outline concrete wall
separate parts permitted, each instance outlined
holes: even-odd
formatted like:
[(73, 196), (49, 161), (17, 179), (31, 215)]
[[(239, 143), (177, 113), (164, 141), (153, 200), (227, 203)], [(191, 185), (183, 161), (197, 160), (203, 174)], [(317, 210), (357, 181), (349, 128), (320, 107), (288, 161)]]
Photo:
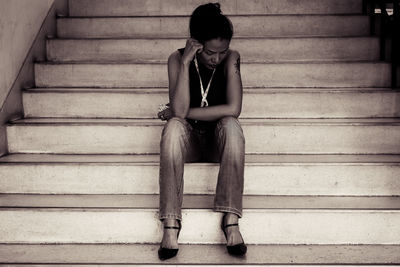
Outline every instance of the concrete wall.
[(54, 0), (1, 0), (0, 5), (0, 78), (0, 102), (2, 107), (12, 85), (15, 80), (31, 46)]
[[(34, 86), (34, 76), (33, 63), (36, 61), (41, 61), (45, 60), (45, 40), (47, 34), (56, 35), (56, 20), (55, 22), (56, 12), (66, 15), (68, 7), (67, 0), (0, 0), (0, 156), (7, 153), (7, 138), (5, 129), (6, 127), (5, 123), (11, 119), (21, 117), (23, 112), (21, 92), (21, 88)], [(53, 1), (55, 4), (52, 8)]]

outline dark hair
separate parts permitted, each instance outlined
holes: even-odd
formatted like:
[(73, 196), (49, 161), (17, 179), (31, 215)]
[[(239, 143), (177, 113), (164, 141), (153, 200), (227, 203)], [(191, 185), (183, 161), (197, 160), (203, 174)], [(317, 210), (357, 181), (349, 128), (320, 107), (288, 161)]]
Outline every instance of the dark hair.
[(204, 44), (204, 42), (208, 41), (212, 39), (219, 38), (231, 40), (233, 35), (233, 27), (231, 22), (226, 16), (222, 14), (219, 3), (210, 3), (201, 5), (196, 8), (191, 15), (189, 27), (190, 31), (190, 36), (195, 39)]

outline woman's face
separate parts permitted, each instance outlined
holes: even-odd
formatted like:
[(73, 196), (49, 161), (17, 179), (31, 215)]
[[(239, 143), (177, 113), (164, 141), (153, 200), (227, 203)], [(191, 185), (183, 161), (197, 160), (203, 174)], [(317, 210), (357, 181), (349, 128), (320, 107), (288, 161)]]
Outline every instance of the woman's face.
[(207, 68), (212, 69), (216, 68), (219, 63), (222, 62), (228, 53), (230, 42), (230, 41), (226, 39), (216, 38), (205, 42), (203, 50), (200, 54), (199, 60), (203, 63), (202, 64), (206, 66)]

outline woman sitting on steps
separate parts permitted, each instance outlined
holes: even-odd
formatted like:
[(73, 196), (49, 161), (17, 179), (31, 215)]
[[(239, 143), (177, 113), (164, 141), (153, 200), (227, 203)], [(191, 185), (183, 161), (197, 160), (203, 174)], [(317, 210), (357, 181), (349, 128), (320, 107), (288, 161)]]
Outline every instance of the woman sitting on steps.
[(162, 117), (168, 121), (164, 127), (160, 145), (160, 218), (164, 226), (164, 233), (158, 253), (161, 261), (175, 256), (178, 251), (178, 238), (181, 227), (181, 211), (183, 196), (183, 174), (185, 162), (220, 162), (220, 167), (214, 204), (215, 211), (224, 213), (221, 224), (222, 230), (227, 240), (227, 248), (230, 255), (243, 256), (247, 250), (239, 230), (238, 220), (242, 215), (242, 204), (245, 142), (242, 129), (237, 119), (241, 111), (242, 103), (242, 87), (240, 69), (240, 54), (236, 51), (229, 49), (230, 42), (233, 34), (232, 24), (228, 18), (221, 14), (220, 5), (210, 3), (196, 8), (191, 16), (190, 23), (190, 34), (191, 38), (187, 40), (185, 48), (179, 49), (171, 54), (168, 60), (169, 92), (170, 108), (162, 113)]

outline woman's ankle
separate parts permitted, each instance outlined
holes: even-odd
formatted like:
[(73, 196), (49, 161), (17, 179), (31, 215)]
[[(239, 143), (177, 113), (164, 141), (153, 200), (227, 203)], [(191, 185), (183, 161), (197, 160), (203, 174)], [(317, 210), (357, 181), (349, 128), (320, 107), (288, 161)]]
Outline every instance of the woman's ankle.
[(233, 224), (239, 223), (238, 222), (239, 218), (238, 215), (237, 215), (233, 213), (229, 213), (229, 212), (224, 214), (224, 225)]
[(163, 223), (164, 228), (165, 226), (172, 227), (180, 227), (180, 223), (179, 222), (177, 219), (165, 219), (164, 218)]

